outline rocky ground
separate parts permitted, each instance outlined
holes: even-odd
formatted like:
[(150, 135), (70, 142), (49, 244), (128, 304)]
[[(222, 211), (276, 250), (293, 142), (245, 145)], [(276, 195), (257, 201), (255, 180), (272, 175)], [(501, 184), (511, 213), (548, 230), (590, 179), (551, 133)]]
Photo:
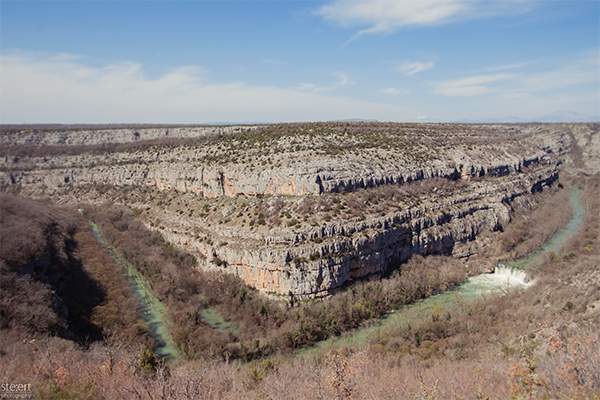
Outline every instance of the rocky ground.
[(493, 268), (493, 263), (475, 263), (479, 250), (494, 245), (484, 234), (508, 223), (514, 210), (533, 206), (537, 194), (555, 186), (563, 171), (597, 172), (600, 168), (598, 124), (551, 125), (547, 124), (497, 125), (357, 123), (308, 123), (259, 126), (200, 128), (101, 129), (72, 132), (11, 131), (0, 134), (1, 163), (0, 182), (5, 190), (19, 190), (24, 194), (70, 204), (111, 202), (131, 208), (149, 228), (160, 231), (167, 240), (198, 256), (198, 267), (233, 273), (261, 291), (272, 295), (305, 297), (324, 296), (358, 278), (384, 275), (413, 254), (451, 254), (467, 261), (473, 272)]

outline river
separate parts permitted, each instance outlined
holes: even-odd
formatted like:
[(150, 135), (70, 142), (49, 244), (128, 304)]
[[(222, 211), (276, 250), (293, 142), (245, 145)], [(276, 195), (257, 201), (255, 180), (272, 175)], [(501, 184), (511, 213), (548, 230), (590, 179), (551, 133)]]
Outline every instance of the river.
[[(527, 257), (510, 263), (500, 263), (493, 274), (484, 274), (472, 277), (456, 288), (407, 306), (382, 318), (379, 326), (360, 329), (350, 336), (333, 338), (319, 343), (312, 347), (301, 350), (301, 353), (309, 353), (320, 348), (338, 347), (353, 344), (360, 344), (377, 334), (384, 328), (401, 327), (421, 317), (424, 313), (428, 315), (434, 307), (441, 309), (458, 302), (470, 301), (495, 290), (507, 290), (518, 286), (527, 287), (534, 283), (528, 282), (523, 268), (537, 268), (548, 252), (557, 252), (571, 236), (579, 230), (584, 212), (584, 207), (580, 199), (580, 190), (571, 187), (570, 202), (575, 212), (565, 227), (558, 231), (541, 249)], [(167, 361), (181, 357), (180, 353), (173, 341), (170, 333), (169, 322), (164, 315), (165, 306), (153, 295), (148, 281), (103, 238), (97, 225), (90, 221), (95, 237), (109, 252), (118, 263), (123, 266), (125, 275), (128, 280), (141, 307), (144, 321), (149, 327), (157, 344), (157, 354)], [(219, 325), (218, 329), (226, 328)]]
[(404, 307), (399, 310), (391, 312), (380, 320), (377, 326), (359, 329), (350, 336), (332, 338), (318, 343), (314, 346), (300, 350), (300, 354), (309, 354), (320, 349), (337, 348), (352, 345), (361, 345), (380, 334), (383, 329), (400, 328), (414, 321), (421, 319), (423, 315), (430, 315), (435, 309), (443, 311), (443, 308), (466, 301), (471, 301), (480, 296), (517, 287), (528, 287), (535, 283), (528, 281), (524, 268), (538, 268), (549, 252), (558, 252), (568, 239), (578, 232), (581, 228), (583, 214), (585, 209), (580, 198), (580, 190), (571, 186), (569, 200), (573, 208), (573, 214), (568, 223), (543, 245), (541, 249), (524, 258), (511, 262), (501, 262), (496, 268), (494, 273), (471, 277), (463, 284), (455, 288)]
[(153, 295), (150, 284), (146, 278), (139, 272), (125, 259), (120, 255), (114, 247), (107, 243), (96, 224), (90, 221), (88, 221), (93, 231), (95, 238), (107, 249), (110, 254), (123, 268), (124, 275), (132, 287), (135, 296), (139, 302), (143, 316), (143, 320), (148, 326), (157, 345), (156, 353), (166, 361), (179, 358), (181, 355), (170, 334), (170, 323), (164, 314), (165, 307), (160, 300)]

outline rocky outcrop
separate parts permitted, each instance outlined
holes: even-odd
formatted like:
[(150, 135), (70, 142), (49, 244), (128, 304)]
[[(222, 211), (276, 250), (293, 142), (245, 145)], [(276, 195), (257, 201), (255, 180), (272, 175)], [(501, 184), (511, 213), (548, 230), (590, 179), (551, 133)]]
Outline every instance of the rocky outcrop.
[(525, 167), (548, 159), (548, 153), (541, 148), (531, 148), (518, 155), (508, 154), (478, 155), (456, 150), (447, 152), (442, 159), (435, 159), (425, 163), (400, 162), (383, 165), (373, 163), (371, 159), (362, 158), (350, 159), (334, 159), (324, 156), (314, 156), (309, 160), (275, 168), (257, 168), (242, 164), (231, 164), (218, 166), (204, 165), (188, 161), (193, 155), (191, 150), (183, 152), (175, 158), (168, 152), (151, 154), (147, 152), (132, 157), (95, 155), (55, 157), (51, 160), (19, 160), (12, 162), (5, 157), (5, 171), (0, 173), (0, 185), (41, 186), (48, 188), (57, 188), (73, 185), (101, 184), (154, 186), (160, 189), (190, 192), (209, 198), (224, 196), (290, 195), (297, 196), (348, 191), (387, 184), (399, 184), (436, 177), (468, 179), (485, 176), (502, 176), (518, 173)]
[(235, 126), (213, 127), (184, 127), (146, 128), (141, 124), (139, 128), (82, 130), (68, 131), (49, 131), (25, 130), (17, 132), (1, 132), (0, 137), (0, 145), (56, 146), (83, 146), (102, 145), (110, 143), (124, 143), (136, 141), (152, 140), (170, 138), (203, 138), (213, 136), (224, 135), (258, 128), (256, 127)]
[[(476, 240), (481, 233), (495, 230), (509, 221), (512, 207), (529, 207), (531, 193), (549, 186), (559, 178), (555, 165), (545, 165), (536, 169), (534, 174), (521, 174), (498, 180), (493, 184), (478, 185), (447, 197), (430, 194), (421, 198), (421, 204), (367, 217), (329, 223), (318, 227), (308, 228), (294, 234), (282, 229), (271, 229), (268, 233), (239, 235), (239, 231), (215, 228), (214, 244), (196, 240), (182, 229), (178, 234), (167, 228), (163, 233), (167, 240), (189, 251), (203, 256), (202, 268), (235, 274), (248, 284), (264, 292), (276, 295), (286, 295), (292, 293), (301, 299), (328, 295), (353, 280), (370, 276), (384, 276), (413, 254), (447, 254), (466, 259), (487, 244)], [(228, 242), (224, 247), (218, 242)]]
[(576, 147), (571, 157), (572, 161), (571, 165), (578, 171), (586, 173), (596, 173), (600, 172), (600, 123), (592, 124), (580, 124), (569, 127), (569, 133), (572, 139), (576, 143)]
[[(18, 187), (27, 192), (66, 196), (75, 190), (100, 184), (176, 192), (182, 195), (192, 193), (203, 199), (267, 196), (321, 196), (390, 184), (401, 185), (438, 177), (457, 184), (451, 191), (421, 193), (419, 198), (403, 201), (382, 211), (361, 212), (346, 218), (327, 219), (322, 207), (311, 210), (312, 220), (304, 224), (282, 226), (278, 223), (241, 229), (243, 215), (250, 215), (247, 208), (211, 203), (201, 217), (194, 217), (180, 206), (175, 211), (165, 207), (162, 201), (137, 207), (157, 211), (144, 220), (148, 227), (159, 230), (167, 240), (199, 256), (201, 268), (236, 274), (250, 285), (266, 293), (304, 297), (324, 296), (359, 278), (385, 275), (413, 254), (449, 254), (466, 260), (488, 243), (479, 239), (481, 233), (497, 229), (509, 221), (513, 208), (528, 207), (533, 195), (554, 183), (573, 146), (573, 133), (563, 126), (533, 125), (468, 127), (464, 133), (452, 126), (446, 131), (436, 124), (411, 126), (414, 131), (394, 133), (401, 144), (390, 144), (385, 134), (368, 132), (362, 136), (326, 126), (320, 137), (302, 128), (285, 135), (262, 135), (260, 128), (218, 128), (230, 130), (218, 133), (207, 128), (181, 128), (168, 134), (189, 137), (226, 134), (223, 140), (209, 140), (200, 145), (134, 147), (125, 151), (102, 154), (91, 152), (24, 158), (5, 156), (0, 175), (0, 185)], [(132, 129), (115, 132), (83, 132), (77, 135), (14, 135), (2, 142), (48, 144), (100, 143), (104, 140), (123, 141), (136, 135)], [(138, 138), (162, 138), (167, 133), (160, 130), (146, 130)], [(253, 134), (264, 139), (252, 148)], [(576, 130), (577, 142), (586, 134)], [(236, 214), (239, 222), (227, 222)], [(277, 137), (269, 142), (263, 138)]]

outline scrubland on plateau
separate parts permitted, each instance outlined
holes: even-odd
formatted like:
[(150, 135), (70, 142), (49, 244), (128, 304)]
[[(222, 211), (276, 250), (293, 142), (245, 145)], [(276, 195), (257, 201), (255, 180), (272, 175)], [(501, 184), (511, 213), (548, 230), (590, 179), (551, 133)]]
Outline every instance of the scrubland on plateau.
[[(0, 366), (2, 382), (31, 383), (36, 397), (44, 399), (255, 399), (411, 399), (600, 398), (600, 246), (598, 242), (600, 203), (600, 126), (596, 124), (513, 124), (497, 125), (326, 122), (249, 126), (205, 127), (3, 127), (0, 142), (1, 273)], [(545, 255), (540, 266), (526, 270), (534, 284), (527, 288), (501, 289), (469, 302), (458, 298), (451, 304), (416, 313), (405, 306), (457, 286), (473, 275), (492, 271), (499, 261), (517, 260), (537, 250), (572, 217), (569, 192), (578, 187), (585, 211), (580, 228), (560, 250)], [(123, 270), (122, 259), (142, 274), (165, 307), (164, 317), (181, 357), (164, 362), (156, 355), (157, 343)], [(370, 328), (364, 338), (338, 346), (314, 346), (327, 338), (350, 338)], [(382, 325), (380, 319), (393, 311), (406, 319), (399, 325)], [(90, 223), (97, 225), (103, 240), (98, 241)]]

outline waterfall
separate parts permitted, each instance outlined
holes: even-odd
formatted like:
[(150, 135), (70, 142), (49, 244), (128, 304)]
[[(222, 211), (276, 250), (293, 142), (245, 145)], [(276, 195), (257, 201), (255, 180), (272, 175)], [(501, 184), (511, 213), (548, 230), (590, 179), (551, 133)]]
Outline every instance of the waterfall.
[(519, 287), (525, 288), (531, 286), (534, 282), (529, 280), (526, 273), (520, 269), (508, 267), (500, 263), (495, 269), (494, 273), (480, 275), (469, 278), (467, 283), (465, 283), (460, 291), (469, 293), (472, 292), (470, 295), (465, 293), (467, 298), (472, 298), (481, 293), (488, 292), (495, 289), (509, 289)]
[(529, 281), (526, 273), (522, 269), (512, 268), (500, 263), (495, 269), (494, 274), (489, 274), (496, 278), (500, 283), (510, 287), (514, 287), (519, 286), (527, 287), (533, 284), (533, 281)]

